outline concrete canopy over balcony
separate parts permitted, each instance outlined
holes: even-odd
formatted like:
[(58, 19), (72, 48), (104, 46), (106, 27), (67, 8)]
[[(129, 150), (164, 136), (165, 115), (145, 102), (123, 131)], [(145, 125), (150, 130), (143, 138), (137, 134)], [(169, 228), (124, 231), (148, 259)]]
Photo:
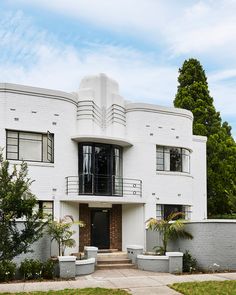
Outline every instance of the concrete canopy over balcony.
[(76, 136), (72, 136), (71, 139), (77, 142), (88, 142), (101, 143), (117, 145), (123, 147), (130, 147), (134, 145), (129, 141), (123, 138), (119, 138), (107, 136), (99, 135), (98, 136), (94, 135), (74, 135)]

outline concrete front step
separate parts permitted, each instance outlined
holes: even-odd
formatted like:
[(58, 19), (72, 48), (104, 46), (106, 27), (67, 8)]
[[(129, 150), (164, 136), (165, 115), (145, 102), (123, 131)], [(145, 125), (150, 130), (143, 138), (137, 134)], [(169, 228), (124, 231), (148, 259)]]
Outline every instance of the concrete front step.
[(129, 263), (130, 264), (126, 263), (122, 263), (120, 264), (98, 264), (96, 267), (96, 269), (100, 270), (109, 269), (132, 269), (137, 267), (133, 264)]
[(118, 249), (100, 249), (99, 248), (98, 253), (113, 253), (118, 252)]
[(115, 253), (98, 253), (97, 257), (98, 261), (100, 259), (114, 259), (112, 260), (121, 259), (126, 259), (127, 257), (127, 253), (125, 252), (119, 252)]
[(120, 259), (116, 258), (117, 259), (108, 258), (102, 259), (101, 258), (97, 259), (97, 261), (98, 265), (107, 264), (129, 264), (131, 263), (131, 259), (125, 258), (120, 258), (122, 259), (118, 258)]

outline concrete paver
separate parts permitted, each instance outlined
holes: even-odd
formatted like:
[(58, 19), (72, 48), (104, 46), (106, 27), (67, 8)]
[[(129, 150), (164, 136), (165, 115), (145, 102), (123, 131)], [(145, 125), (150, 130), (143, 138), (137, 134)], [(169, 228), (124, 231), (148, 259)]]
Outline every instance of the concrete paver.
[(60, 290), (68, 288), (81, 288), (92, 287), (115, 288), (120, 288), (128, 290), (130, 294), (139, 295), (150, 295), (154, 294), (167, 295), (175, 295), (179, 293), (166, 286), (169, 284), (185, 282), (202, 281), (216, 280), (220, 281), (225, 280), (236, 280), (236, 273), (218, 273), (210, 274), (188, 275), (176, 275), (165, 273), (159, 273), (143, 271), (135, 269), (119, 269), (117, 270), (99, 270), (90, 275), (79, 277), (74, 280), (63, 281), (39, 282), (12, 283), (6, 284), (0, 284), (0, 293), (5, 292), (10, 292), (15, 293), (19, 292), (56, 290)]
[(126, 278), (114, 278), (112, 281), (113, 284), (118, 288), (122, 288), (141, 287), (148, 287), (161, 286), (161, 283), (158, 282), (148, 277), (138, 277), (136, 278), (130, 277)]

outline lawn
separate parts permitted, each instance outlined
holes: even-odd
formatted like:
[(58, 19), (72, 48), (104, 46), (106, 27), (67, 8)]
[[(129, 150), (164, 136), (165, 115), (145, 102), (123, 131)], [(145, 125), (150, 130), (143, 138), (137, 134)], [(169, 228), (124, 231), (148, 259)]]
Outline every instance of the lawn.
[[(13, 294), (20, 295), (47, 295), (45, 294), (52, 295), (125, 295), (129, 294), (129, 293), (123, 290), (117, 289), (113, 289), (95, 288), (87, 288), (83, 289), (66, 289), (58, 291), (38, 292), (40, 291), (34, 292), (23, 292), (15, 293)], [(12, 293), (0, 293), (2, 295), (12, 295)]]
[(175, 290), (185, 295), (235, 295), (236, 293), (236, 280), (234, 281), (209, 281), (203, 282), (183, 283), (176, 283), (172, 285), (168, 286)]

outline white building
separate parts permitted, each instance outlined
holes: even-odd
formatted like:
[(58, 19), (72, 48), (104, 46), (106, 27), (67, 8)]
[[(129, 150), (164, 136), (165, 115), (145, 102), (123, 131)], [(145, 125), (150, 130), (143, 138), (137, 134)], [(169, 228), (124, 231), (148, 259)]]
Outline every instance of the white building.
[(39, 205), (44, 211), (53, 212), (55, 219), (70, 214), (77, 220), (83, 220), (86, 224), (85, 228), (80, 229), (75, 224), (77, 247), (69, 252), (78, 251), (78, 244), (82, 250), (84, 245), (93, 245), (101, 248), (124, 249), (127, 244), (145, 245), (145, 221), (152, 217), (162, 218), (172, 211), (184, 211), (188, 219), (201, 220), (207, 217), (206, 200), (206, 138), (192, 135), (193, 116), (191, 112), (181, 109), (163, 107), (142, 103), (127, 103), (119, 94), (118, 83), (103, 74), (83, 78), (78, 93), (71, 93), (12, 84), (0, 84), (0, 146), (4, 148), (5, 157), (13, 164), (19, 164), (23, 158), (28, 164), (30, 178), (34, 180), (32, 190), (39, 200)]

